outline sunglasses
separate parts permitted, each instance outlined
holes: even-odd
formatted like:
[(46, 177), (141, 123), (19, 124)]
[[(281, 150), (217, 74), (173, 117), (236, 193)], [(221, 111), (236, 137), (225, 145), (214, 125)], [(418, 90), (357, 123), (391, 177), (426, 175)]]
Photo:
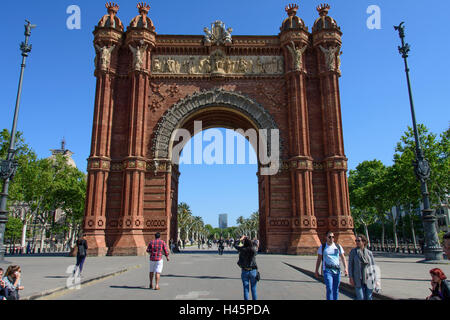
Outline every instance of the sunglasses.
[(333, 236), (328, 236), (329, 239), (336, 238)]
[(355, 242), (361, 242), (361, 240), (355, 240)]

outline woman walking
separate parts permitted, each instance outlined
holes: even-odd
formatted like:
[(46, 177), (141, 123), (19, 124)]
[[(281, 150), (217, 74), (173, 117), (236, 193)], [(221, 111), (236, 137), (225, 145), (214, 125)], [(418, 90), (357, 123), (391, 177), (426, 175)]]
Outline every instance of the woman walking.
[(234, 247), (239, 251), (239, 256), (238, 265), (242, 268), (241, 278), (243, 283), (244, 297), (245, 300), (249, 300), (249, 288), (251, 285), (252, 299), (257, 301), (257, 283), (259, 280), (259, 274), (257, 266), (256, 261), (257, 248), (253, 245), (252, 241), (245, 236), (241, 236), (239, 243), (237, 240)]
[(359, 300), (372, 300), (372, 296), (374, 289), (379, 288), (379, 282), (378, 275), (375, 268), (374, 269), (375, 264), (372, 252), (367, 249), (367, 241), (366, 237), (362, 235), (358, 235), (356, 238), (356, 247), (350, 251), (349, 258), (349, 266), (348, 268), (349, 272), (350, 284), (355, 287), (356, 299)]
[(75, 276), (77, 270), (78, 270), (78, 274), (81, 278), (81, 275), (83, 268), (84, 263), (87, 255), (88, 245), (84, 235), (79, 239), (78, 239), (76, 244), (77, 246), (77, 257), (76, 266), (74, 270), (74, 274)]

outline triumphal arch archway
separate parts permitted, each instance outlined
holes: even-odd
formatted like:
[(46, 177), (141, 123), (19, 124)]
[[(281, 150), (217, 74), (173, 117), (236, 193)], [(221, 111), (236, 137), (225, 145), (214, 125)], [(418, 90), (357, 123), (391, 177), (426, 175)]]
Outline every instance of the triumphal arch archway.
[[(353, 221), (350, 214), (347, 179), (347, 159), (344, 152), (339, 89), (341, 42), (342, 33), (335, 20), (328, 15), (329, 5), (318, 6), (319, 16), (310, 31), (301, 18), (297, 16), (298, 5), (286, 6), (287, 18), (281, 23), (280, 34), (269, 36), (238, 36), (221, 21), (215, 21), (198, 36), (158, 35), (149, 14), (150, 7), (144, 3), (138, 4), (139, 13), (125, 29), (117, 14), (120, 7), (113, 3), (107, 3), (107, 12), (94, 31), (94, 44), (97, 53), (95, 75), (97, 79), (91, 152), (88, 162), (88, 185), (84, 228), (91, 255), (145, 255), (146, 244), (159, 231), (166, 241), (177, 238), (178, 166), (173, 160), (173, 149), (180, 142), (173, 137), (180, 128), (195, 134), (195, 124), (201, 121), (203, 128), (222, 127), (236, 129), (278, 132), (278, 136), (269, 134), (262, 142), (265, 148), (278, 156), (269, 163), (259, 163), (258, 178), (261, 246), (265, 252), (296, 254), (315, 253), (327, 230), (333, 230), (339, 242), (345, 247), (354, 246)], [(263, 173), (268, 167), (276, 169)]]

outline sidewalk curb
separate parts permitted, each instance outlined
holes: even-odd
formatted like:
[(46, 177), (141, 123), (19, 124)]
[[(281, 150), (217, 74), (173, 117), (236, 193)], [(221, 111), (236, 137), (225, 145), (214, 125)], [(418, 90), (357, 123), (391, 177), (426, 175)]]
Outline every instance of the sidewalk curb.
[[(141, 263), (140, 265), (137, 265), (123, 269), (122, 269), (118, 271), (106, 274), (101, 275), (93, 278), (87, 279), (81, 282), (80, 285), (85, 285), (92, 282), (104, 279), (111, 277), (114, 277), (127, 272), (133, 269), (137, 269), (141, 267), (142, 267)], [(38, 293), (25, 297), (21, 298), (21, 300), (36, 300), (43, 297), (52, 295), (57, 293), (61, 293), (65, 291), (70, 291), (71, 289), (66, 286), (62, 287), (58, 288), (52, 289)]]
[[(318, 276), (320, 277), (319, 281), (315, 276), (315, 273), (311, 271), (290, 264), (285, 262), (283, 262), (284, 264), (305, 274), (316, 280), (321, 282), (324, 283), (323, 276)], [(340, 283), (340, 287), (339, 289), (353, 296), (355, 295), (354, 287), (347, 283), (342, 282)], [(397, 299), (392, 297), (384, 294), (373, 292), (373, 296), (374, 300), (399, 300)]]

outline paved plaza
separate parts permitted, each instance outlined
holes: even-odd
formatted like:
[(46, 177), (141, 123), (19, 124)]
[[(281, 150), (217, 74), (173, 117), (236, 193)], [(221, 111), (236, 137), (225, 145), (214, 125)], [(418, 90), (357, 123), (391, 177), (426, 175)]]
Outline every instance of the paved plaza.
[[(227, 249), (224, 255), (219, 256), (215, 250), (186, 249), (183, 253), (171, 255), (169, 263), (164, 260), (165, 265), (161, 281), (161, 291), (148, 290), (148, 257), (90, 257), (86, 260), (81, 287), (77, 289), (67, 289), (67, 281), (71, 267), (76, 259), (68, 257), (7, 257), (8, 262), (21, 265), (23, 272), (23, 283), (25, 289), (21, 294), (22, 299), (74, 300), (242, 300), (242, 284), (240, 278), (240, 270), (236, 263), (238, 256), (235, 250)], [(267, 255), (263, 254), (256, 256), (262, 279), (258, 286), (259, 300), (325, 300), (325, 285), (311, 276), (315, 266), (316, 256)], [(385, 255), (375, 254), (376, 263), (381, 267), (383, 289), (381, 298), (406, 299), (422, 299), (429, 294), (430, 279), (428, 271), (436, 266), (440, 268), (450, 276), (450, 264), (436, 265), (417, 262), (423, 259), (419, 256)], [(339, 300), (350, 300), (354, 298), (352, 291), (343, 284)], [(348, 278), (343, 276), (343, 282), (348, 284)]]

